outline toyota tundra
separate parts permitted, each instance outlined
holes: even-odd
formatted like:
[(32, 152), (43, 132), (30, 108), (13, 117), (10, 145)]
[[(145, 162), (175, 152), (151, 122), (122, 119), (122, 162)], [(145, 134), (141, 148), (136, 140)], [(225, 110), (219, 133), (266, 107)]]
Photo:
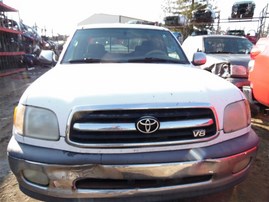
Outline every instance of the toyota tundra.
[(22, 96), (14, 112), (13, 134), (7, 149), (10, 167), (17, 179), (22, 192), (38, 200), (81, 200), (86, 199), (127, 200), (158, 200), (194, 196), (211, 193), (232, 187), (246, 178), (257, 153), (259, 138), (251, 127), (251, 119), (249, 105), (243, 93), (233, 84), (209, 72), (195, 67), (206, 62), (205, 54), (200, 52), (194, 54), (192, 61), (188, 60), (178, 41), (172, 33), (166, 28), (148, 25), (124, 24), (104, 24), (78, 27), (67, 41), (56, 65), (31, 84)]

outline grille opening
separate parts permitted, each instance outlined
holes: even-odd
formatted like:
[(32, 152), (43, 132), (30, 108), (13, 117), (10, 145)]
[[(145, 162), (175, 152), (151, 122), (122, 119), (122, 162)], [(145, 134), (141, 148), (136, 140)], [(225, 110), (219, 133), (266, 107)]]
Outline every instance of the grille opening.
[[(90, 136), (88, 132), (77, 132), (76, 130), (76, 136), (74, 136), (70, 137), (70, 140), (76, 142), (86, 143), (90, 144), (107, 143), (128, 143), (132, 142), (136, 143), (159, 142), (170, 142), (177, 141), (182, 140), (180, 141), (188, 140), (193, 138), (193, 134), (192, 130), (187, 129), (183, 129), (179, 130), (180, 129), (176, 130), (158, 131), (152, 134), (148, 135), (143, 134), (137, 131), (131, 132), (122, 131), (112, 132), (99, 132), (93, 133)], [(215, 130), (209, 127), (206, 130), (208, 134), (215, 134)], [(200, 139), (204, 137), (198, 137), (195, 139)], [(200, 128), (196, 128), (194, 129), (198, 129)]]
[[(118, 145), (126, 147), (131, 144), (140, 145), (151, 143), (158, 144), (164, 144), (176, 142), (193, 140), (197, 141), (217, 135), (217, 129), (215, 117), (213, 111), (209, 108), (162, 108), (160, 109), (131, 109), (113, 110), (79, 111), (75, 112), (71, 120), (68, 138), (69, 142), (77, 143), (83, 145), (89, 145), (97, 147), (100, 145), (106, 145), (110, 144), (113, 148)], [(190, 121), (198, 119), (212, 119), (212, 124), (201, 127), (196, 126), (184, 128), (170, 129), (162, 129), (150, 134), (143, 134), (137, 130), (120, 130), (106, 131), (98, 130), (90, 131), (76, 130), (73, 126), (77, 123), (88, 123), (92, 124), (99, 123), (112, 123), (118, 125), (115, 123), (126, 123), (135, 125), (140, 118), (146, 116), (150, 116), (156, 118), (160, 123), (174, 121)], [(198, 129), (205, 130), (207, 135), (195, 137), (193, 131)]]
[(213, 175), (205, 175), (201, 176), (197, 176), (189, 177), (174, 179), (150, 179), (146, 180), (134, 179), (130, 180), (126, 179), (99, 179), (89, 178), (77, 180), (75, 183), (75, 188), (78, 189), (128, 189), (149, 188), (158, 188), (170, 186), (182, 185), (187, 184), (198, 183), (207, 181), (211, 180), (212, 176)]
[(213, 114), (211, 110), (206, 108), (176, 109), (172, 108), (173, 109), (154, 109), (132, 110), (107, 110), (89, 111), (77, 112), (73, 115), (72, 122), (78, 122), (85, 123), (83, 122), (100, 123), (104, 123), (115, 122), (113, 123), (122, 122), (133, 122), (137, 121), (140, 117), (147, 116), (152, 116), (157, 118), (161, 121), (185, 120), (200, 118), (211, 117)]

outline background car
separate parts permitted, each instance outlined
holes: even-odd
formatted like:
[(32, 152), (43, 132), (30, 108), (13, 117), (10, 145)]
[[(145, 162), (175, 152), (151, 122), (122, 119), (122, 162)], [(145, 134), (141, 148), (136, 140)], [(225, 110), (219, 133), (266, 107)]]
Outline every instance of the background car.
[(181, 32), (172, 32), (177, 39), (182, 45), (183, 42), (183, 34), (182, 36)]
[(54, 51), (52, 50), (42, 50), (38, 58), (39, 64), (42, 67), (54, 67), (56, 65), (57, 61), (56, 57), (57, 57)]
[(168, 26), (185, 26), (188, 22), (188, 20), (186, 16), (181, 14), (178, 15), (168, 16), (164, 18), (165, 25)]
[(254, 44), (256, 44), (257, 40), (257, 37), (255, 31), (254, 34), (251, 35), (250, 33), (245, 34), (245, 31), (243, 30), (229, 30), (225, 33), (228, 35), (244, 36), (245, 37)]
[(191, 22), (194, 23), (213, 23), (216, 16), (216, 15), (213, 9), (211, 9), (208, 5), (207, 7), (198, 9), (193, 11), (192, 13), (192, 17)]
[(199, 35), (208, 35), (212, 34), (212, 31), (208, 29), (196, 29), (194, 30), (193, 30), (191, 34), (192, 36)]
[(152, 22), (143, 20), (132, 20), (127, 22), (129, 23), (127, 24), (142, 24), (151, 25), (155, 25), (156, 22)]
[(231, 82), (239, 88), (241, 89), (244, 86), (249, 85), (248, 76), (248, 63), (250, 59), (250, 51), (253, 45), (249, 40), (244, 37), (227, 35), (200, 35), (196, 36), (190, 36), (185, 39), (182, 46), (189, 59), (191, 59), (193, 53), (198, 51), (203, 52), (207, 54), (207, 60), (206, 64), (200, 66), (200, 68), (207, 70)]
[(242, 36), (245, 36), (245, 31), (240, 29), (241, 30), (229, 30), (225, 33), (228, 35)]
[(260, 38), (254, 47), (252, 48), (251, 53), (251, 60), (249, 63), (249, 69), (250, 67), (249, 76), (250, 86), (243, 87), (243, 91), (250, 102), (252, 109), (253, 114), (254, 114), (258, 113), (261, 109), (262, 108), (269, 108), (269, 38)]
[(231, 17), (234, 18), (252, 18), (254, 14), (255, 6), (256, 6), (254, 2), (255, 1), (251, 1), (241, 0), (239, 1), (237, 1), (233, 4), (232, 9)]

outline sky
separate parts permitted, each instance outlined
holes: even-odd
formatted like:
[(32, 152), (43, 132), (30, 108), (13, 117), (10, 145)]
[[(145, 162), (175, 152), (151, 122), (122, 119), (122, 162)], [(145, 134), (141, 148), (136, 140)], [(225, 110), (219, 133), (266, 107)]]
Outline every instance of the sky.
[(67, 32), (79, 23), (94, 14), (99, 13), (120, 15), (153, 21), (160, 21), (162, 12), (161, 5), (163, 0), (77, 0), (73, 1), (59, 0), (47, 0), (43, 1), (37, 0), (2, 0), (5, 4), (19, 10), (19, 14), (24, 23), (30, 26), (34, 25), (35, 23), (40, 27), (45, 27), (51, 33), (53, 28), (54, 34), (60, 33), (61, 34)]
[[(162, 5), (164, 5), (165, 0), (77, 0), (73, 1), (59, 0), (48, 0), (44, 1), (36, 0), (2, 0), (5, 4), (18, 10), (19, 18), (26, 24), (30, 26), (36, 25), (44, 32), (45, 28), (47, 35), (67, 34), (80, 22), (94, 14), (101, 13), (108, 14), (121, 15), (145, 20), (162, 22), (165, 14), (162, 9)], [(258, 22), (252, 23), (221, 23), (221, 29), (245, 29), (245, 31), (252, 30), (256, 30), (258, 26)], [(221, 12), (221, 19), (226, 19), (230, 16), (232, 5), (235, 0), (215, 0)], [(258, 17), (261, 11), (269, 2), (268, 0), (255, 0), (256, 5), (254, 17)]]

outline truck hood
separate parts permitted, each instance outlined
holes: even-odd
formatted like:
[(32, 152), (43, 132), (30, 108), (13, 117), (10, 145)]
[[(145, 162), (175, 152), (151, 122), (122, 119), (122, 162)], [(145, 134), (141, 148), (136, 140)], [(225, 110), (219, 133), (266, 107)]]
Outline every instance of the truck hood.
[(103, 105), (108, 106), (112, 105), (141, 104), (151, 103), (155, 104), (162, 103), (175, 103), (182, 106), (191, 105), (198, 105), (202, 103), (212, 105), (221, 115), (223, 112), (223, 107), (232, 102), (242, 99), (242, 95), (239, 89), (223, 79), (209, 72), (186, 65), (170, 64), (121, 64), (97, 64), (59, 65), (43, 75), (30, 85), (23, 95), (20, 101), (22, 104), (41, 107), (54, 111), (60, 120), (67, 120), (69, 114), (74, 107)]

